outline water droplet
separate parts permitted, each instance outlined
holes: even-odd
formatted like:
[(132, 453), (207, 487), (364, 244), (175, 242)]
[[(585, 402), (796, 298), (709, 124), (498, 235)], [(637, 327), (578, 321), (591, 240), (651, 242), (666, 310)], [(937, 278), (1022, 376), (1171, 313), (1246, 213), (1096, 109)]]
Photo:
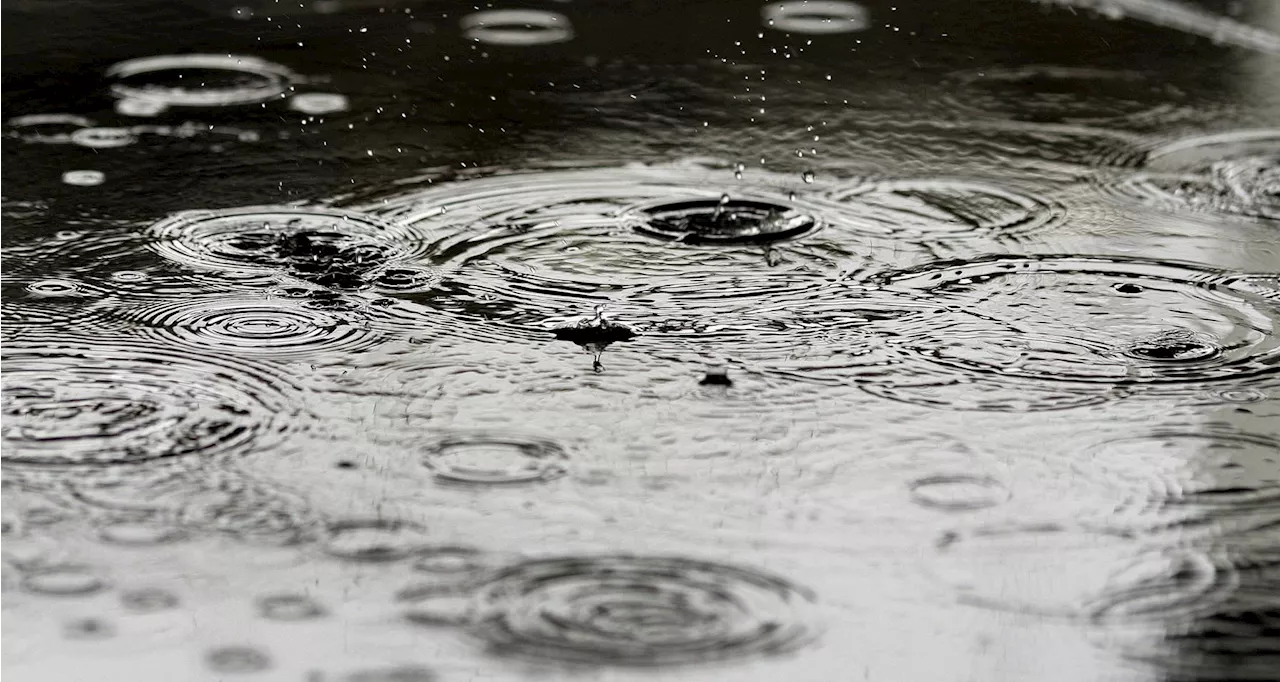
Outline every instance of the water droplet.
[(736, 180), (742, 180), (747, 166), (743, 163), (739, 162), (734, 164), (733, 172)]
[(802, 174), (802, 179), (804, 183), (809, 184), (814, 182), (815, 178), (815, 173), (812, 171), (804, 171)]

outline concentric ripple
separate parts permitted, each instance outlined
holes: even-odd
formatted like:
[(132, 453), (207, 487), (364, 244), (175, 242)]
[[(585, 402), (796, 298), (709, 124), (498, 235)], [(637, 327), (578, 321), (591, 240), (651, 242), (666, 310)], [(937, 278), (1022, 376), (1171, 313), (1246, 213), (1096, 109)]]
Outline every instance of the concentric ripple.
[(327, 536), (323, 544), (323, 551), (330, 556), (348, 561), (365, 562), (390, 562), (407, 558), (428, 545), (428, 536), (425, 528), (413, 523), (391, 519), (350, 519), (331, 523), (327, 530)]
[(825, 201), (836, 202), (848, 221), (866, 230), (913, 240), (949, 240), (981, 237), (991, 239), (1006, 238), (1044, 228), (1057, 222), (1065, 213), (1063, 206), (1034, 196), (983, 182), (958, 179), (922, 178), (872, 181), (833, 189), (824, 196)]
[(539, 658), (619, 665), (659, 665), (698, 662), (788, 651), (802, 646), (818, 635), (819, 627), (812, 616), (813, 597), (806, 590), (778, 577), (736, 566), (678, 558), (621, 555), (579, 558), (556, 558), (527, 561), (500, 571), (475, 594), (473, 633), (503, 652)]
[[(778, 191), (799, 185), (799, 178), (752, 172), (735, 179), (732, 167), (692, 161), (667, 165), (561, 169), (491, 175), (468, 174), (371, 205), (390, 219), (433, 237), (425, 246), (425, 263), (439, 268), (441, 279), (432, 292), (411, 299), (436, 310), (483, 321), (499, 334), (511, 332), (538, 339), (565, 319), (591, 316), (601, 306), (606, 317), (630, 328), (642, 323), (633, 313), (664, 328), (717, 326), (721, 311), (765, 303), (764, 298), (806, 298), (790, 288), (797, 282), (819, 285), (854, 269), (875, 267), (882, 258), (896, 261), (926, 254), (926, 249), (892, 239), (888, 233), (861, 230), (849, 221), (828, 221), (833, 205)], [(803, 191), (817, 193), (828, 186), (820, 181)]]
[(1206, 212), (1222, 215), (1234, 215), (1252, 219), (1280, 220), (1280, 128), (1236, 131), (1183, 139), (1151, 149), (1145, 153), (1139, 172), (1109, 183), (1105, 188), (1125, 198), (1171, 210)]
[(231, 299), (173, 301), (125, 311), (122, 316), (144, 326), (145, 331), (162, 343), (241, 355), (288, 359), (302, 358), (322, 353), (356, 352), (373, 347), (382, 340), (380, 335), (364, 328), (359, 319), (351, 315), (314, 309), (286, 299)]
[(1177, 105), (1186, 96), (1163, 80), (1138, 72), (1046, 65), (1026, 65), (1014, 68), (987, 68), (955, 74), (952, 78), (958, 88), (948, 99), (959, 110), (968, 114), (996, 115), (1022, 121), (1048, 123), (1102, 123), (1120, 121), (1168, 124), (1184, 115)]
[(265, 447), (283, 435), (295, 410), (289, 397), (291, 382), (273, 369), (246, 362), (144, 346), (105, 343), (100, 339), (69, 340), (39, 345), (7, 344), (4, 349), (3, 434), (5, 466), (87, 466), (136, 463), (161, 458), (185, 456), (213, 457), (241, 454)]
[(1163, 429), (1147, 434), (1104, 440), (1078, 453), (1073, 469), (1084, 479), (1094, 481), (1100, 488), (1122, 495), (1123, 502), (1106, 521), (1110, 525), (1179, 528), (1181, 536), (1191, 535), (1182, 525), (1199, 526), (1212, 535), (1266, 526), (1280, 521), (1280, 441), (1270, 437), (1222, 429), (1199, 431), (1193, 430)]
[(1227, 383), (1235, 385), (1280, 369), (1280, 305), (1248, 283), (1254, 279), (1199, 266), (1150, 260), (1096, 257), (994, 258), (965, 262), (942, 263), (886, 275), (878, 280), (890, 288), (921, 292), (939, 305), (939, 315), (898, 328), (893, 344), (939, 366), (1015, 386), (1024, 381), (1043, 387), (1047, 382), (1105, 390), (1121, 387), (1166, 387), (1172, 390), (1202, 390), (1206, 384)]
[(426, 236), (412, 229), (392, 224), (362, 213), (326, 208), (272, 207), (268, 206), (214, 211), (196, 211), (177, 214), (153, 226), (151, 248), (165, 258), (194, 268), (240, 274), (282, 273), (323, 286), (358, 288), (366, 286), (389, 264), (416, 255)]
[(114, 79), (110, 91), (118, 98), (167, 106), (214, 107), (254, 104), (281, 98), (293, 88), (299, 77), (286, 67), (259, 58), (224, 54), (187, 54), (155, 56), (129, 60), (115, 64), (106, 71), (106, 77)]
[(469, 484), (508, 484), (550, 480), (565, 475), (568, 456), (563, 447), (553, 441), (523, 436), (504, 434), (479, 433), (451, 435), (437, 440), (427, 446), (423, 463), (442, 482)]

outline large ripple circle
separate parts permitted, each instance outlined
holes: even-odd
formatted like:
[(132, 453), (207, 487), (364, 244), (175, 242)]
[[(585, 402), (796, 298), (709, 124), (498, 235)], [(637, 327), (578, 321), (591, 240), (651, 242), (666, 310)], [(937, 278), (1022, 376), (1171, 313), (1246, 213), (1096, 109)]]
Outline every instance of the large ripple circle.
[(382, 340), (382, 336), (365, 328), (358, 318), (352, 315), (309, 308), (287, 299), (241, 299), (232, 298), (165, 302), (128, 311), (123, 316), (145, 326), (146, 332), (164, 343), (206, 350), (279, 359), (306, 357), (325, 352), (358, 352), (375, 346)]
[(474, 633), (504, 652), (549, 659), (628, 665), (658, 665), (696, 662), (789, 651), (815, 638), (819, 629), (811, 614), (814, 599), (807, 591), (780, 578), (741, 567), (678, 558), (619, 555), (613, 556), (539, 559), (504, 568), (476, 592)]
[(105, 343), (100, 339), (67, 340), (36, 345), (7, 344), (4, 350), (3, 403), (3, 460), (6, 466), (85, 466), (135, 463), (180, 456), (216, 457), (247, 453), (277, 442), (297, 419), (290, 397), (292, 382), (273, 368), (220, 356), (157, 348), (150, 344)]
[(309, 208), (282, 206), (260, 206), (212, 211), (193, 211), (176, 214), (154, 225), (150, 231), (153, 241), (149, 247), (166, 259), (197, 269), (249, 275), (283, 273), (314, 281), (323, 281), (326, 275), (334, 272), (362, 276), (371, 275), (388, 264), (420, 254), (426, 236), (411, 228), (387, 222), (368, 214), (332, 208)]
[(879, 280), (884, 286), (928, 295), (943, 312), (920, 324), (905, 324), (894, 344), (935, 365), (1002, 381), (1102, 386), (1164, 386), (1204, 388), (1205, 384), (1236, 383), (1274, 373), (1280, 368), (1280, 304), (1267, 276), (1237, 275), (1197, 265), (1131, 258), (1085, 257), (997, 257), (973, 261), (942, 263), (890, 274)]
[(517, 301), (522, 308), (559, 311), (566, 303), (606, 302), (616, 292), (673, 280), (696, 282), (700, 277), (740, 275), (750, 277), (791, 272), (820, 273), (867, 262), (874, 252), (896, 258), (905, 248), (879, 233), (866, 234), (843, 224), (826, 224), (823, 213), (831, 206), (808, 200), (806, 192), (816, 195), (823, 185), (806, 186), (794, 177), (751, 171), (738, 180), (730, 170), (691, 162), (669, 165), (560, 169), (455, 178), (376, 204), (378, 212), (420, 233), (432, 234), (424, 258), (463, 287), (495, 285), (498, 298)]

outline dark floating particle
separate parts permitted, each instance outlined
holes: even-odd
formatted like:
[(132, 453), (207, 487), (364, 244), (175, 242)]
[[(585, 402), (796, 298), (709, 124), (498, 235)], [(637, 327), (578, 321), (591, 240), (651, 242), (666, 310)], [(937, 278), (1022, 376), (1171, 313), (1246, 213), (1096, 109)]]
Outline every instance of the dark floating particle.
[(820, 225), (818, 219), (783, 205), (763, 201), (730, 199), (727, 195), (718, 200), (700, 199), (665, 203), (641, 209), (646, 219), (636, 224), (636, 230), (646, 235), (691, 244), (767, 243), (796, 237), (815, 231)]
[(574, 319), (561, 326), (553, 327), (552, 332), (558, 340), (569, 341), (593, 353), (593, 367), (596, 372), (604, 371), (601, 359), (604, 350), (613, 343), (627, 341), (638, 335), (634, 328), (606, 319), (601, 310), (597, 310), (595, 316)]
[(729, 376), (727, 370), (722, 368), (708, 369), (700, 381), (700, 385), (733, 386), (733, 381)]
[(807, 591), (783, 579), (746, 568), (675, 557), (614, 555), (610, 556), (552, 558), (527, 561), (498, 571), (474, 596), (471, 631), (499, 652), (536, 658), (599, 664), (643, 666), (689, 663), (779, 653), (795, 649), (814, 639), (820, 630), (812, 615), (813, 598)]

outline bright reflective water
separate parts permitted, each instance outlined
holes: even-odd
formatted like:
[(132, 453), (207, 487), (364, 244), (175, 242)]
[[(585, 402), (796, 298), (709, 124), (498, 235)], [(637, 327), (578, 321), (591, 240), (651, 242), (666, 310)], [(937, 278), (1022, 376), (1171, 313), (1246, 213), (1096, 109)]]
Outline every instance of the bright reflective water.
[(3, 671), (13, 679), (382, 681), (519, 680), (1263, 681), (1280, 678), (1280, 13), (1273, 2), (1094, 0), (937, 2), (548, 0), (489, 5), (413, 0), (11, 1), (4, 10), (3, 323)]

